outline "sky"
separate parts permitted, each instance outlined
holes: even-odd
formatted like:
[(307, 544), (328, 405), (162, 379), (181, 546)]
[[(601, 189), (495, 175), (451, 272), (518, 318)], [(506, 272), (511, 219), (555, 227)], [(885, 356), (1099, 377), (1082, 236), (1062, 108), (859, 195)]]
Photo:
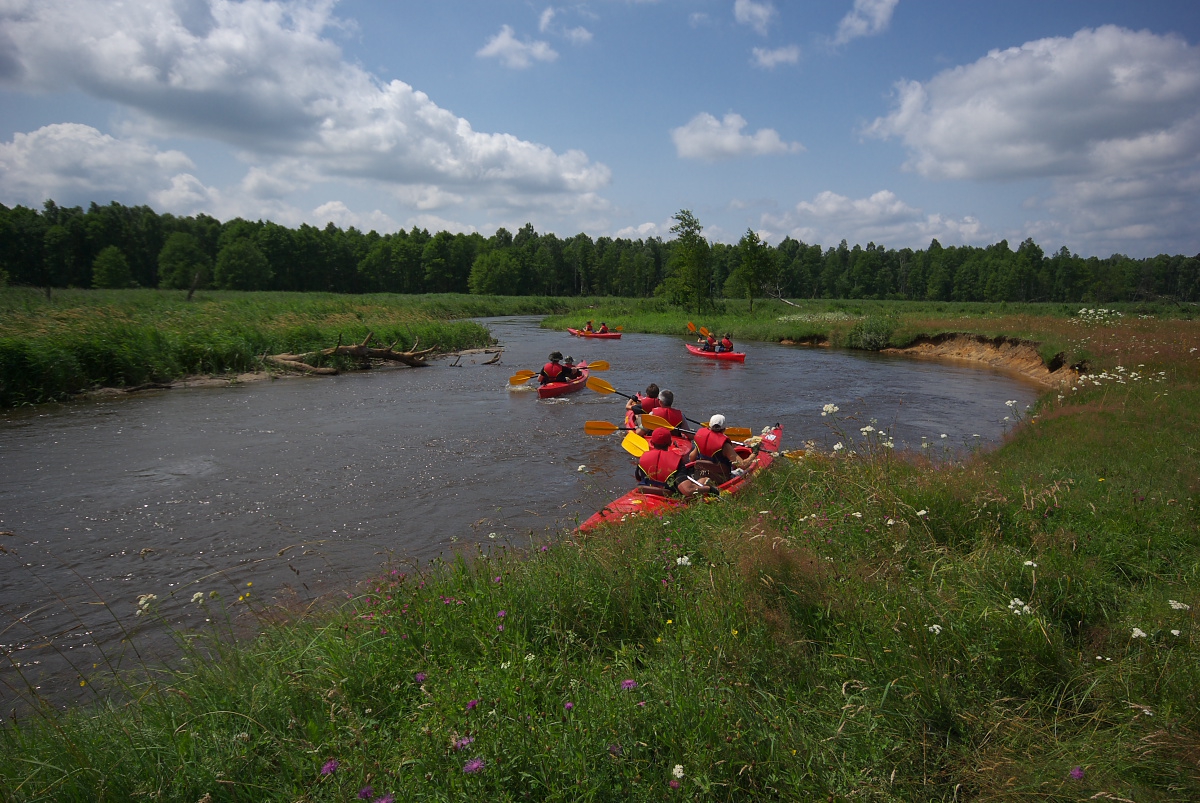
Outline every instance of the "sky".
[(1063, 247), (1082, 256), (1200, 254), (1200, 3), (1192, 0), (566, 0), (557, 3), (490, 0), (0, 0), (0, 204), (145, 204), (160, 212), (393, 232), (414, 227), (489, 235), (531, 223), (539, 233), (669, 239), (676, 212), (690, 209), (713, 242), (735, 243), (750, 229), (772, 245), (788, 236), (809, 244), (926, 248), (934, 237), (944, 246), (1034, 240), (1048, 255)]

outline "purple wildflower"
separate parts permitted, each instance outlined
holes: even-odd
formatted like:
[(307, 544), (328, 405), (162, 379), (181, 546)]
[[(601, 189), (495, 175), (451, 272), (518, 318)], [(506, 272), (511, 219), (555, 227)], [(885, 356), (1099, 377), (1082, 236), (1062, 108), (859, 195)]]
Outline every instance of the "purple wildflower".
[(494, 584), (495, 583), (500, 583), (502, 579), (499, 575), (493, 579)]
[(369, 800), (373, 796), (374, 792), (373, 788), (370, 786), (365, 786), (359, 790), (357, 797), (364, 800)]
[(1083, 779), (1084, 775), (1084, 769), (1080, 766), (1075, 766), (1070, 770), (1069, 774), (1073, 779), (1078, 780)]
[(497, 626), (497, 631), (499, 632), (503, 632), (505, 628), (503, 624)]
[(672, 789), (680, 789), (680, 781), (676, 779), (669, 780), (669, 787)]
[(468, 702), (466, 707), (466, 711), (470, 711), (477, 707), (479, 703), (479, 699), (473, 699)]
[(395, 799), (393, 794), (389, 793), (375, 799), (372, 803), (394, 803)]
[(497, 618), (502, 618), (506, 617), (506, 610), (500, 610), (497, 614)]
[(320, 773), (323, 776), (327, 776), (332, 774), (337, 770), (339, 763), (336, 759), (331, 759), (322, 766)]
[(464, 749), (475, 741), (475, 738), (471, 736), (466, 736), (459, 739), (454, 742), (454, 747), (456, 751)]
[(415, 674), (415, 681), (418, 683), (423, 683), (426, 679), (427, 675), (423, 672), (419, 672)]
[(463, 772), (467, 774), (471, 774), (479, 772), (484, 768), (485, 763), (482, 758), (475, 758), (468, 761), (463, 767)]
[(626, 679), (621, 682), (621, 689), (626, 691), (634, 689), (638, 687), (637, 681), (632, 679)]
[(646, 705), (646, 701), (642, 700), (644, 701), (639, 701), (638, 706), (644, 708)]
[(571, 711), (574, 707), (574, 703), (569, 701), (564, 704), (564, 709), (567, 711)]
[(615, 756), (619, 756), (622, 754), (623, 750), (620, 744), (615, 743), (608, 746), (608, 751), (611, 755)]
[(540, 552), (544, 552), (548, 551), (548, 546), (544, 545), (540, 547)]

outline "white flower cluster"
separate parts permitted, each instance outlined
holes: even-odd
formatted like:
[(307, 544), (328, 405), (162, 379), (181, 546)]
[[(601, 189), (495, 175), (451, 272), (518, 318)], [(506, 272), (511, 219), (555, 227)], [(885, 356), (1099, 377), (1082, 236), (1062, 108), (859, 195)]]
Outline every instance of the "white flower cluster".
[(1129, 371), (1122, 366), (1117, 366), (1113, 372), (1104, 371), (1098, 374), (1081, 374), (1073, 391), (1080, 386), (1100, 386), (1105, 382), (1112, 382), (1118, 384), (1127, 384), (1141, 381), (1162, 383), (1166, 381), (1167, 375), (1165, 371), (1143, 374), (1137, 370)]
[(1081, 324), (1097, 324), (1112, 323), (1124, 316), (1119, 312), (1114, 309), (1100, 308), (1081, 308), (1071, 320), (1071, 322)]
[(823, 312), (819, 313), (799, 313), (777, 317), (777, 322), (815, 322), (838, 321), (858, 320), (866, 316), (854, 315), (843, 312)]
[(136, 616), (141, 616), (145, 615), (151, 611), (153, 604), (157, 599), (156, 594), (143, 594), (138, 596), (137, 601), (137, 605)]
[(840, 410), (835, 404), (829, 403), (824, 405), (822, 412), (822, 416), (832, 415)]
[(1025, 602), (1018, 598), (1013, 598), (1008, 605), (1010, 611), (1017, 616), (1024, 615), (1030, 615), (1033, 613), (1033, 609)]
[(1144, 631), (1137, 627), (1133, 627), (1132, 630), (1131, 637), (1135, 639), (1141, 638), (1145, 638), (1148, 636)]
[(1189, 604), (1178, 601), (1172, 599), (1167, 601), (1173, 610), (1190, 610), (1191, 606)]
[(690, 566), (691, 564), (690, 558), (685, 555), (677, 558), (676, 563), (679, 566)]
[(943, 627), (937, 624), (933, 624), (928, 626), (927, 630), (935, 635), (941, 634)]

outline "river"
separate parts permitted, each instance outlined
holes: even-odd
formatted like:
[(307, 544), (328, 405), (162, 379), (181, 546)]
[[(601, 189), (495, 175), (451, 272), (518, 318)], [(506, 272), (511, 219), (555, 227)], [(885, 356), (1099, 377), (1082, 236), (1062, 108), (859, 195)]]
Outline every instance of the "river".
[[(892, 434), (897, 448), (921, 448), (922, 436), (943, 457), (994, 445), (1012, 424), (1005, 418), (1033, 403), (1039, 388), (992, 370), (862, 353), (763, 343), (739, 343), (749, 356), (743, 365), (689, 357), (681, 337), (629, 334), (618, 340), (582, 340), (538, 327), (536, 318), (483, 319), (505, 350), (498, 364), (484, 365), (485, 354), (437, 361), (427, 369), (395, 368), (329, 377), (300, 377), (230, 386), (152, 392), (0, 413), (0, 532), (0, 706), (1, 723), (34, 691), (60, 705), (88, 699), (103, 683), (88, 683), (107, 665), (124, 669), (170, 648), (162, 620), (183, 628), (201, 625), (206, 613), (189, 602), (195, 592), (219, 591), (227, 603), (249, 594), (258, 603), (304, 604), (325, 594), (346, 591), (390, 565), (506, 543), (521, 547), (552, 540), (633, 484), (631, 464), (616, 435), (600, 438), (583, 434), (585, 420), (622, 421), (624, 398), (587, 391), (548, 401), (506, 380), (520, 368), (538, 370), (551, 350), (613, 365), (602, 377), (626, 394), (653, 382), (675, 391), (676, 407), (697, 421), (722, 412), (732, 427), (783, 424), (785, 449), (813, 440), (825, 449), (869, 423)], [(152, 593), (163, 619), (136, 616), (137, 598)], [(820, 415), (826, 402), (841, 408), (835, 419)], [(142, 648), (139, 656), (123, 638), (129, 632)]]

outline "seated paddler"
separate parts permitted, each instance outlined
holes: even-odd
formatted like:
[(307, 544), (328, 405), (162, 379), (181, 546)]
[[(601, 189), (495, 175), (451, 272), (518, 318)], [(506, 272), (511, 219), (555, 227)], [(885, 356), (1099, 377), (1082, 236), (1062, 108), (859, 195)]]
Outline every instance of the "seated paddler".
[(543, 385), (553, 382), (563, 382), (562, 375), (564, 368), (561, 363), (563, 355), (559, 351), (554, 351), (548, 357), (548, 361), (538, 374), (539, 384)]
[(734, 443), (725, 434), (726, 420), (722, 414), (714, 414), (710, 419), (707, 427), (698, 428), (694, 436), (694, 444), (688, 460), (701, 464), (708, 463), (699, 470), (704, 470), (718, 484), (725, 482), (733, 476), (736, 470), (746, 470), (754, 464), (754, 457), (741, 458), (738, 454)]
[(578, 378), (583, 375), (579, 368), (577, 368), (573, 357), (568, 355), (562, 361), (562, 366), (563, 370), (558, 381), (568, 382)]
[(700, 493), (716, 491), (701, 480), (692, 479), (684, 457), (671, 450), (671, 431), (664, 427), (654, 430), (649, 439), (650, 448), (639, 457), (635, 475), (639, 483), (668, 492), (689, 496)]

